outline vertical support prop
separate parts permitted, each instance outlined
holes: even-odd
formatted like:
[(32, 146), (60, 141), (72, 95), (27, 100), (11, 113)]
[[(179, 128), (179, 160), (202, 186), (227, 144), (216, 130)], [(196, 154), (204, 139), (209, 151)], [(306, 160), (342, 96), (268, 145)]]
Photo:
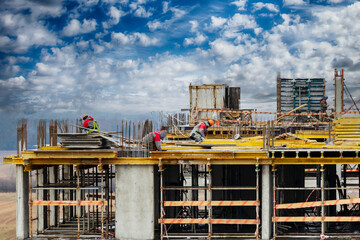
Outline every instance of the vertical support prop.
[(101, 174), (101, 239), (104, 239), (104, 181), (102, 160), (103, 159), (99, 158), (99, 166), (98, 164), (99, 171)]
[(276, 166), (274, 165), (272, 166), (273, 178), (273, 239), (276, 239), (277, 232), (276, 229), (277, 225), (276, 227)]
[(208, 186), (207, 190), (208, 202), (208, 239), (210, 240), (212, 236), (212, 225), (211, 221), (212, 217), (212, 208), (211, 204), (212, 198), (212, 190), (211, 192), (212, 185), (211, 170), (212, 172), (211, 165), (211, 159), (209, 158), (206, 160), (208, 161), (207, 164)]
[(80, 216), (81, 212), (80, 205), (80, 175), (79, 166), (77, 165), (76, 164), (75, 168), (77, 180), (76, 196), (77, 204), (77, 234), (78, 240), (80, 237)]
[(161, 240), (163, 239), (164, 231), (164, 225), (163, 218), (165, 214), (164, 206), (163, 192), (163, 167), (162, 160), (160, 157), (159, 162), (159, 170), (158, 170), (160, 174), (160, 217), (161, 221), (160, 228), (160, 234)]
[(259, 215), (259, 170), (259, 158), (256, 158), (257, 161), (255, 169), (256, 175), (256, 229), (255, 236), (257, 240), (259, 239), (259, 224), (260, 220)]
[(32, 227), (32, 220), (33, 222), (32, 209), (33, 204), (32, 197), (32, 173), (33, 172), (29, 171), (29, 228), (30, 234), (30, 238), (31, 240), (33, 236)]
[(321, 170), (321, 235), (324, 236), (325, 232), (325, 224), (324, 220), (325, 216), (325, 210), (324, 203), (325, 199), (324, 188), (324, 166), (322, 163), (321, 167), (320, 172)]

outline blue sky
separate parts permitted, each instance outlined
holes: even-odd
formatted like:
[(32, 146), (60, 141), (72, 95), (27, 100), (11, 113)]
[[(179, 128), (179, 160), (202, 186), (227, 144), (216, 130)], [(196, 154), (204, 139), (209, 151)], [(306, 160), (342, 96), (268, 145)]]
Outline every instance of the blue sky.
[(231, 86), (241, 86), (241, 107), (269, 111), (276, 111), (276, 76), (279, 71), (283, 77), (324, 77), (327, 81), (327, 95), (333, 96), (333, 68), (345, 69), (346, 83), (354, 96), (358, 97), (360, 93), (360, 62), (359, 58), (360, 40), (360, 2), (347, 0), (311, 0), (255, 1), (246, 0), (220, 1), (204, 1), (176, 0), (165, 1), (143, 0), (132, 1), (124, 0), (86, 0), (70, 1), (48, 0), (2, 0), (0, 6), (0, 113), (3, 122), (19, 117), (38, 118), (75, 118), (87, 113), (99, 118), (112, 117), (141, 116), (152, 111), (176, 111), (189, 106), (188, 87), (190, 83), (195, 84), (225, 83)]

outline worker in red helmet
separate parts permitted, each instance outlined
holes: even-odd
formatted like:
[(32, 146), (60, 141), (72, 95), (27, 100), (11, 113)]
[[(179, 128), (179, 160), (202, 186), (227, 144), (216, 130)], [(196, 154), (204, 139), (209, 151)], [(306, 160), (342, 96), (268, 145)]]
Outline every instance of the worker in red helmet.
[(166, 136), (166, 131), (164, 130), (157, 132), (152, 132), (146, 135), (143, 139), (143, 143), (148, 145), (150, 151), (162, 151), (161, 146), (161, 140), (163, 140)]
[(83, 123), (83, 127), (88, 129), (86, 129), (88, 133), (91, 133), (95, 131), (99, 131), (99, 127), (97, 123), (92, 117), (87, 115), (88, 114), (84, 114), (82, 117)]
[(190, 139), (195, 140), (195, 142), (202, 142), (205, 137), (206, 137), (207, 133), (207, 129), (215, 124), (213, 120), (207, 120), (209, 121), (201, 122), (194, 127), (190, 135)]

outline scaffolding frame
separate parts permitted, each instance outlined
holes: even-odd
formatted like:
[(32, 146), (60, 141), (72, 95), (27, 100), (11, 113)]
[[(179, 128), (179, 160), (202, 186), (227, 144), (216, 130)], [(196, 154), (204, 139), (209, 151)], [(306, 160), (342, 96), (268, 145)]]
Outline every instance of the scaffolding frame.
[[(164, 174), (165, 169), (161, 159), (159, 160), (160, 188), (160, 217), (158, 221), (160, 225), (160, 239), (182, 238), (185, 237), (192, 239), (205, 238), (209, 239), (216, 238), (249, 238), (260, 239), (259, 229), (260, 223), (260, 206), (259, 171), (260, 171), (258, 162), (255, 167), (256, 182), (254, 187), (228, 187), (230, 186), (216, 187), (212, 186), (212, 166), (210, 157), (205, 167), (206, 169), (204, 187), (194, 186), (186, 187), (182, 186), (174, 187), (170, 187), (164, 186)], [(234, 206), (241, 207), (250, 206), (255, 207), (255, 219), (221, 219), (213, 218), (213, 207), (217, 206), (224, 206), (229, 207)], [(164, 218), (166, 214), (165, 207), (187, 207), (205, 207), (207, 218)], [(256, 201), (244, 200), (227, 200), (220, 200), (214, 201), (212, 198), (212, 190), (230, 190), (234, 191), (249, 190), (254, 190), (256, 193)], [(199, 194), (198, 191), (202, 190), (206, 191), (205, 200), (201, 201), (164, 201), (164, 192), (171, 190), (185, 190), (183, 189), (195, 191)], [(166, 225), (171, 225), (173, 224), (189, 224), (193, 225), (200, 224), (207, 224), (208, 228), (207, 235), (199, 234), (195, 234), (192, 227), (192, 232), (189, 234), (181, 232), (169, 234)], [(243, 224), (256, 225), (256, 229), (255, 233), (213, 233), (213, 224), (235, 225), (241, 225)]]

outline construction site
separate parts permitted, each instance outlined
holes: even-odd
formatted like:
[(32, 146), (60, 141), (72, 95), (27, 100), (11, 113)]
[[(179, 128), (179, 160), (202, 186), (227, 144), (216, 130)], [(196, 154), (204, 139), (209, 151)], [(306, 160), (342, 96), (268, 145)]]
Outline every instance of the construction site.
[[(360, 112), (355, 101), (346, 87), (344, 72), (335, 70), (334, 79), (314, 78), (282, 78), (279, 73), (276, 80), (277, 93), (276, 112), (260, 112), (255, 109), (241, 109), (241, 86), (233, 87), (223, 84), (189, 85), (189, 108), (175, 114), (167, 114), (158, 121), (120, 121), (114, 132), (83, 132), (78, 121), (39, 120), (37, 126), (37, 149), (27, 148), (28, 127), (26, 119), (20, 121), (17, 128), (17, 155), (5, 157), (4, 163), (16, 165), (16, 192), (17, 196), (16, 229), (17, 239), (203, 239), (360, 239), (360, 175), (359, 171), (360, 131)], [(207, 135), (203, 142), (197, 143), (189, 138), (190, 132), (197, 123), (213, 119), (215, 124), (208, 129)], [(161, 145), (162, 151), (153, 151), (143, 139), (147, 133), (166, 129), (167, 134)], [(326, 81), (334, 82), (334, 107), (322, 112), (320, 101), (326, 96)], [(351, 105), (345, 106), (344, 101), (346, 95), (350, 95)]]

